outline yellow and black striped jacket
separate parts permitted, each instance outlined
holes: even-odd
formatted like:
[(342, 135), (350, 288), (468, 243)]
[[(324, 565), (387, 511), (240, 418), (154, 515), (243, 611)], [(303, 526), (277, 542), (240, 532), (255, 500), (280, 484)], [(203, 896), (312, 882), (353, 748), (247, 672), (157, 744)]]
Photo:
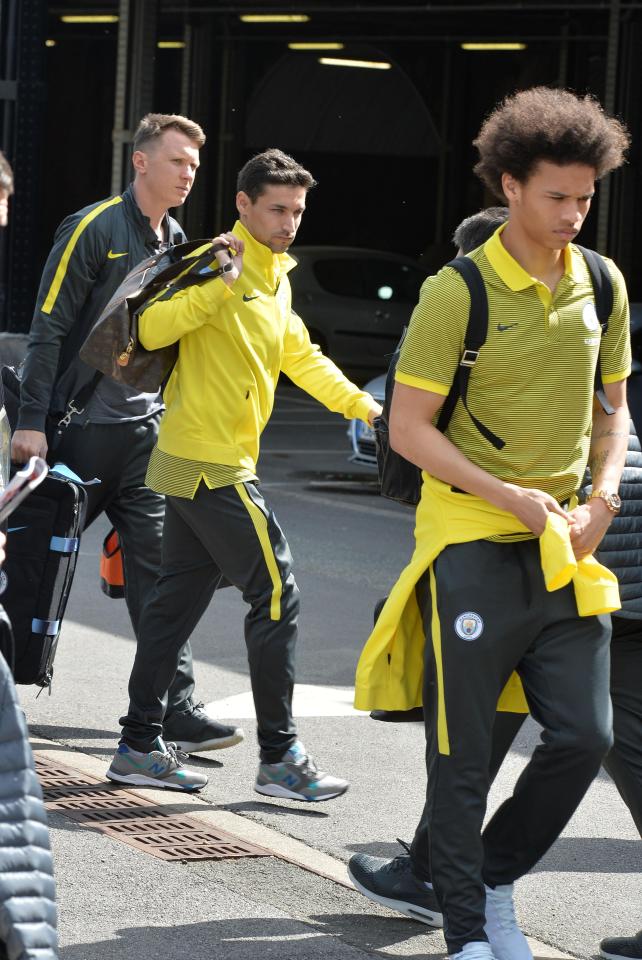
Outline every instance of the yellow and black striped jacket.
[[(96, 202), (65, 218), (56, 231), (53, 245), (44, 268), (37, 297), (23, 377), (18, 428), (44, 431), (47, 414), (62, 412), (82, 387), (91, 380), (96, 372), (78, 359), (78, 351), (101, 312), (129, 271), (144, 259), (158, 251), (159, 241), (148, 220), (138, 208), (131, 186), (121, 195)], [(170, 245), (183, 242), (186, 236), (177, 222), (166, 215), (165, 234)]]

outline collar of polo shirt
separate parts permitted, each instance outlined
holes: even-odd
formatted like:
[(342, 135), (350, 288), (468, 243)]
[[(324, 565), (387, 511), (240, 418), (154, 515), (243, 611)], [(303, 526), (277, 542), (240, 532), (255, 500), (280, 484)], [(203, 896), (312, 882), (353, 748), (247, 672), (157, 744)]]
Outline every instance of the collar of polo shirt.
[[(529, 274), (511, 255), (504, 246), (501, 240), (501, 235), (507, 224), (502, 224), (484, 245), (484, 252), (491, 265), (502, 281), (513, 291), (523, 290), (540, 282)], [(581, 282), (585, 275), (585, 267), (582, 255), (569, 244), (564, 249), (565, 274), (574, 282)]]

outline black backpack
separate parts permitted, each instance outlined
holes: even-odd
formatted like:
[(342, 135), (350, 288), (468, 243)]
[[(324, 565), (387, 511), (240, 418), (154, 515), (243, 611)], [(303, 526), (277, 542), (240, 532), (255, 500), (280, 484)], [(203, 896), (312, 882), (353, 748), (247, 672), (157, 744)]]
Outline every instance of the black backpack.
[[(475, 262), (467, 256), (459, 256), (446, 265), (458, 271), (467, 285), (470, 296), (470, 310), (461, 358), (449, 392), (440, 411), (436, 426), (442, 432), (446, 431), (458, 401), (460, 400), (480, 434), (497, 449), (502, 449), (505, 443), (474, 416), (467, 404), (467, 394), (470, 375), (487, 337), (488, 325), (488, 300), (482, 276)], [(387, 375), (382, 415), (374, 421), (378, 468), (381, 492), (384, 497), (414, 506), (419, 502), (422, 482), (421, 469), (394, 451), (389, 444), (389, 417), (394, 387), (396, 368), (407, 329), (403, 330), (402, 336), (392, 356)], [(577, 245), (585, 259), (594, 290), (596, 310), (603, 338), (607, 331), (609, 319), (613, 309), (613, 287), (607, 265), (601, 256), (594, 251)], [(607, 415), (614, 412), (605, 395), (599, 358), (595, 373), (595, 392)]]

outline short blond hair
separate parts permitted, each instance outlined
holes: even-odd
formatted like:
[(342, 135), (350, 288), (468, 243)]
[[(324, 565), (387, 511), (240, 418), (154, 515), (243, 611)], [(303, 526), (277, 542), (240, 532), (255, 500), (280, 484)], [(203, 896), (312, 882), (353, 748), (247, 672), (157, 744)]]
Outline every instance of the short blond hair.
[(157, 140), (168, 130), (172, 129), (181, 132), (197, 145), (199, 149), (205, 144), (206, 138), (203, 130), (199, 124), (181, 115), (169, 114), (149, 113), (142, 118), (134, 135), (133, 142), (133, 151), (144, 150), (147, 145)]

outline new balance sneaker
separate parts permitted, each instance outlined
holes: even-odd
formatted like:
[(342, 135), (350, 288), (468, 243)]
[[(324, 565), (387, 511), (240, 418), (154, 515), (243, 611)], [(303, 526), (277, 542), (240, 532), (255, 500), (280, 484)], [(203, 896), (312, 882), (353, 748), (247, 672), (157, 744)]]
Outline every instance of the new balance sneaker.
[(410, 855), (401, 855), (391, 859), (387, 859), (361, 854), (353, 855), (348, 864), (348, 874), (355, 888), (372, 901), (433, 927), (442, 927), (443, 917), (435, 894), (431, 886), (418, 879), (412, 871)]
[(642, 960), (642, 930), (635, 935), (629, 938), (622, 937), (618, 938), (608, 938), (603, 940), (600, 944), (599, 954), (607, 960)]
[(513, 899), (513, 884), (508, 885), (499, 885), (493, 889), (486, 885), (486, 923), (484, 929), (489, 941), (492, 952), (496, 960), (533, 960), (533, 956), (527, 941), (517, 924)]
[(489, 943), (485, 941), (475, 941), (465, 944), (459, 952), (449, 956), (449, 960), (496, 960), (493, 954)]
[(244, 738), (244, 731), (239, 727), (224, 724), (210, 717), (205, 710), (203, 703), (192, 704), (188, 710), (174, 713), (170, 716), (165, 718), (163, 725), (163, 734), (165, 739), (176, 744), (177, 749), (188, 754), (197, 752), (221, 749), (240, 743)]
[(323, 771), (319, 771), (313, 758), (307, 754), (304, 746), (299, 740), (295, 742), (279, 763), (260, 763), (254, 790), (266, 796), (312, 802), (326, 801), (339, 796), (347, 791), (349, 784), (346, 780), (333, 777)]
[(148, 753), (136, 751), (124, 743), (120, 743), (106, 775), (110, 780), (129, 784), (186, 791), (196, 791), (202, 789), (208, 782), (208, 777), (197, 772), (184, 767), (182, 761), (188, 758), (186, 754), (177, 751), (174, 743), (166, 743), (159, 736), (154, 742), (155, 749)]

